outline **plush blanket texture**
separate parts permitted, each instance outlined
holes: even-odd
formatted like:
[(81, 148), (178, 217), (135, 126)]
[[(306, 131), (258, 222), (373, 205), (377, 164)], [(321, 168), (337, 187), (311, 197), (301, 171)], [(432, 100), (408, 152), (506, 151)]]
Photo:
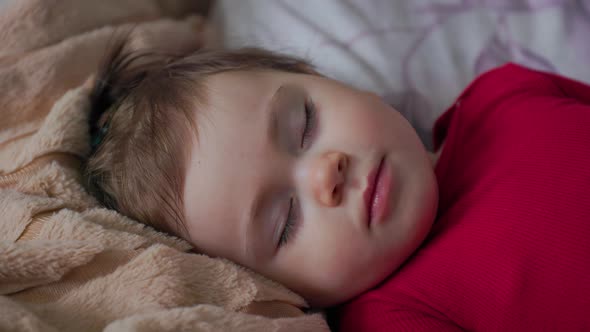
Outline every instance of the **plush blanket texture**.
[(134, 27), (129, 48), (156, 47), (185, 52), (198, 49), (205, 41), (205, 22), (199, 14), (207, 6), (200, 0), (113, 0), (91, 1), (67, 0), (18, 0), (3, 3), (0, 12), (0, 145), (0, 330), (5, 331), (267, 331), (319, 331), (329, 329), (320, 314), (304, 315), (301, 309), (307, 305), (303, 299), (280, 285), (230, 262), (188, 252), (190, 246), (184, 241), (155, 231), (117, 213), (103, 208), (81, 187), (79, 163), (89, 150), (87, 122), (89, 84), (84, 84), (95, 72), (115, 29)]

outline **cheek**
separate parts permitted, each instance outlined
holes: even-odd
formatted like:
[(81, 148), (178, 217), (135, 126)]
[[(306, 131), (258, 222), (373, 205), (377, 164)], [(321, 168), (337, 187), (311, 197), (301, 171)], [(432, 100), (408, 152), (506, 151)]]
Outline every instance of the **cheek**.
[[(350, 274), (346, 271), (352, 270), (370, 261), (374, 253), (372, 249), (371, 244), (360, 232), (355, 232), (347, 225), (328, 225), (329, 227), (322, 227), (309, 237), (310, 241), (306, 244), (306, 248), (315, 247), (314, 254), (310, 260), (317, 261), (313, 264), (319, 268), (318, 270), (317, 280), (328, 281)], [(342, 220), (337, 220), (332, 223), (338, 223)]]
[(327, 122), (331, 124), (330, 128), (332, 134), (328, 136), (333, 138), (334, 143), (350, 141), (361, 148), (365, 148), (374, 149), (376, 145), (382, 145), (387, 138), (394, 132), (398, 125), (398, 121), (397, 112), (375, 99), (364, 97), (347, 104), (343, 103), (342, 107), (335, 107), (326, 112)]
[(357, 292), (364, 291), (373, 285), (382, 273), (383, 252), (379, 250), (377, 246), (367, 241), (361, 241), (357, 238), (343, 234), (333, 241), (325, 241), (325, 245), (322, 246), (323, 252), (318, 255), (318, 261), (316, 266), (320, 267), (316, 271), (315, 279), (320, 286), (327, 289), (332, 289), (335, 293)]
[(284, 262), (285, 272), (292, 278), (291, 287), (308, 298), (332, 299), (332, 301), (340, 302), (358, 294), (372, 286), (380, 280), (382, 272), (378, 265), (382, 260), (375, 246), (366, 235), (353, 227), (347, 226), (352, 224), (350, 220), (334, 219), (332, 220), (316, 220), (314, 224), (308, 225), (307, 229), (299, 234), (298, 242)]

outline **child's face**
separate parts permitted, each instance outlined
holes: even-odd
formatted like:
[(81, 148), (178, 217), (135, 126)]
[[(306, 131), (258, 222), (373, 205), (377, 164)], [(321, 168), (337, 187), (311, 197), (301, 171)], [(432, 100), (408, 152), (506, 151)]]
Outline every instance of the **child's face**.
[[(375, 96), (318, 76), (267, 71), (263, 72), (231, 72), (214, 75), (207, 80), (208, 102), (198, 113), (198, 136), (193, 147), (185, 187), (185, 211), (190, 239), (202, 252), (230, 259), (284, 284), (305, 297), (313, 306), (327, 306), (342, 302), (376, 285), (399, 266), (419, 245), (431, 227), (437, 204), (437, 188), (431, 161), (416, 133), (402, 116)], [(383, 160), (377, 188), (376, 206), (371, 221), (372, 190), (368, 189), (370, 174), (375, 173)], [(306, 105), (316, 110), (307, 114), (316, 117), (306, 126)], [(284, 230), (289, 217), (291, 224)]]

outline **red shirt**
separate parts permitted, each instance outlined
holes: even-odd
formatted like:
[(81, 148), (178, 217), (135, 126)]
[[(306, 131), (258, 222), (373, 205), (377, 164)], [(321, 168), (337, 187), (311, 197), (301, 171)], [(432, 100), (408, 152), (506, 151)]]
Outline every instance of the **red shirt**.
[(480, 76), (462, 94), (457, 101), (437, 122), (434, 129), (435, 146), (445, 145), (435, 170), (440, 192), (439, 212), (431, 232), (423, 244), (403, 266), (380, 285), (344, 305), (338, 312), (341, 331), (457, 331), (462, 329), (480, 331), (590, 331), (590, 87), (565, 78), (509, 64)]

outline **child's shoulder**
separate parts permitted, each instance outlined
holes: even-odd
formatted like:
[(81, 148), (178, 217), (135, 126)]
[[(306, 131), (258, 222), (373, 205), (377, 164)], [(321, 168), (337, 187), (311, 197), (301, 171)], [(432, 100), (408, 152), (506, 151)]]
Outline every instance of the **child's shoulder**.
[(482, 73), (473, 80), (463, 92), (459, 98), (461, 99), (476, 92), (480, 98), (487, 95), (491, 98), (498, 98), (507, 95), (512, 95), (524, 92), (532, 92), (536, 94), (554, 94), (558, 91), (551, 79), (551, 74), (541, 71), (533, 69), (511, 62)]
[[(532, 96), (551, 95), (556, 95), (556, 87), (545, 73), (524, 67), (515, 63), (508, 63), (480, 74), (463, 90), (453, 103), (436, 122), (433, 128), (435, 150), (439, 148), (446, 139), (451, 124), (460, 122), (463, 129), (467, 126), (472, 128), (471, 132), (481, 132), (476, 128), (484, 124), (480, 120), (484, 119), (489, 120), (489, 115), (508, 112), (512, 117), (517, 113), (513, 107), (505, 107), (508, 103), (512, 104), (516, 100), (530, 102)], [(516, 111), (522, 111), (524, 108), (516, 108)]]
[(543, 71), (528, 67), (512, 62), (507, 62), (507, 63), (484, 72), (479, 74), (474, 81), (486, 79), (506, 79), (509, 81), (524, 79), (544, 79), (548, 73)]
[[(460, 95), (450, 109), (450, 113), (463, 119), (461, 122), (466, 125), (478, 127), (483, 125), (480, 120), (485, 119), (488, 123), (491, 115), (495, 116), (497, 120), (508, 121), (508, 118), (523, 117), (542, 114), (532, 105), (546, 105), (548, 100), (556, 100), (566, 97), (562, 88), (558, 83), (559, 77), (554, 74), (529, 68), (513, 63), (508, 63), (488, 71), (476, 77)], [(552, 112), (560, 111), (553, 107)]]

